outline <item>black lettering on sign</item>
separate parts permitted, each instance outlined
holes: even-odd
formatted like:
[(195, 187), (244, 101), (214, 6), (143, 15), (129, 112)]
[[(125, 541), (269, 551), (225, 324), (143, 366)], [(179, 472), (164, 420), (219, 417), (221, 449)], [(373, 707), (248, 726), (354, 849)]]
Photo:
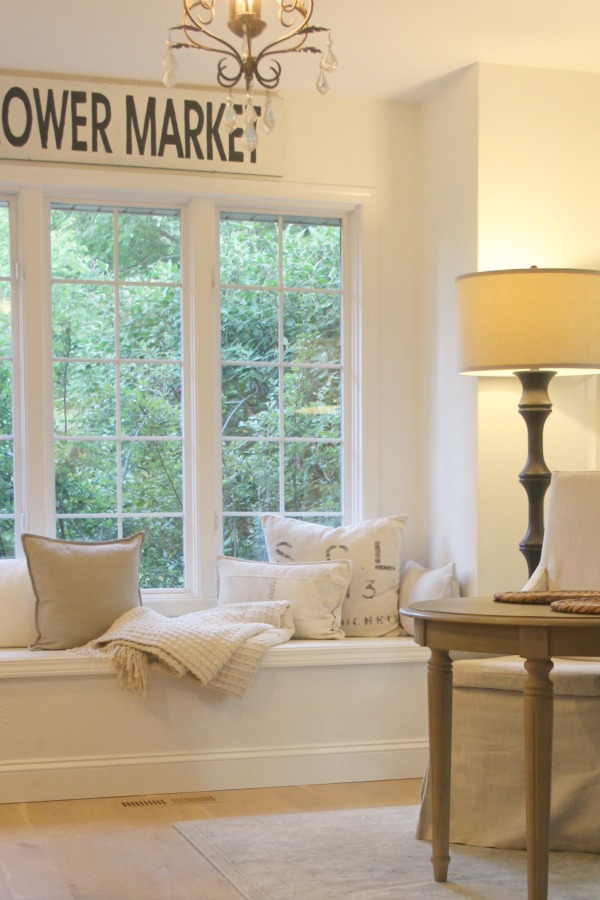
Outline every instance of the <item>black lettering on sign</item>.
[(58, 115), (53, 89), (47, 91), (45, 109), (42, 105), (41, 93), (37, 87), (33, 91), (41, 143), (44, 150), (48, 148), (51, 127), (56, 148), (61, 150), (64, 133), (69, 92), (63, 90), (60, 111)]
[(87, 117), (78, 113), (78, 106), (82, 104), (86, 103), (87, 97), (86, 93), (82, 91), (73, 91), (71, 94), (71, 115), (72, 137), (72, 150), (83, 151), (87, 151), (87, 142), (82, 140), (78, 136), (78, 129), (87, 125)]
[[(8, 90), (5, 95), (2, 106), (2, 125), (4, 133), (9, 143), (13, 146), (20, 147), (26, 144), (30, 136), (32, 128), (33, 116), (30, 101), (25, 91), (21, 88), (17, 87), (13, 87)], [(24, 126), (20, 134), (16, 133), (11, 125), (10, 116), (10, 111), (11, 103), (16, 100), (21, 102), (25, 116), (25, 121)]]
[(381, 545), (380, 541), (374, 541), (375, 563), (375, 569), (379, 570), (390, 571), (395, 571), (396, 567), (392, 565), (385, 565), (381, 563)]
[(127, 94), (126, 101), (126, 154), (133, 155), (133, 137), (135, 137), (138, 153), (143, 156), (145, 152), (147, 142), (150, 137), (150, 156), (156, 156), (156, 97), (148, 98), (142, 132), (140, 130), (134, 96)]
[(168, 145), (175, 146), (178, 158), (183, 158), (184, 153), (179, 131), (173, 100), (169, 98), (167, 98), (158, 153), (160, 157), (164, 156), (165, 148)]
[[(191, 158), (191, 145), (193, 145), (197, 159), (205, 159), (198, 138), (204, 127), (204, 112), (199, 102), (194, 100), (186, 100), (184, 104), (185, 140), (185, 155), (187, 159)], [(192, 114), (195, 114), (196, 120), (195, 124), (192, 128)]]
[(207, 102), (207, 159), (211, 161), (214, 157), (213, 152), (213, 143), (215, 144), (219, 157), (222, 161), (226, 161), (227, 159), (224, 147), (219, 132), (221, 122), (225, 109), (225, 104), (219, 104), (217, 115), (213, 121), (213, 103)]
[[(111, 120), (111, 108), (110, 103), (107, 97), (100, 93), (94, 92), (92, 95), (92, 148), (94, 152), (98, 152), (98, 138), (100, 137), (105, 151), (112, 154), (112, 149), (106, 134), (106, 130)], [(100, 109), (103, 109), (104, 115), (100, 119)]]

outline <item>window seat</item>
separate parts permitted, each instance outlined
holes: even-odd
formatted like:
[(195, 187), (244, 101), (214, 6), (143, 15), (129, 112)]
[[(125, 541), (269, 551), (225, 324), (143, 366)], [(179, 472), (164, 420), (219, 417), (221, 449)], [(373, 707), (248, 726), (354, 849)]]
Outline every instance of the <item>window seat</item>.
[(0, 795), (6, 802), (302, 784), (386, 779), (423, 776), (427, 759), (426, 666), (429, 652), (417, 646), (410, 637), (349, 638), (339, 641), (293, 640), (268, 650), (244, 698), (227, 697), (198, 685), (192, 678), (179, 679), (158, 669), (152, 671), (148, 701), (139, 700), (120, 683), (109, 660), (78, 656), (66, 651), (32, 651), (26, 648), (0, 649)]

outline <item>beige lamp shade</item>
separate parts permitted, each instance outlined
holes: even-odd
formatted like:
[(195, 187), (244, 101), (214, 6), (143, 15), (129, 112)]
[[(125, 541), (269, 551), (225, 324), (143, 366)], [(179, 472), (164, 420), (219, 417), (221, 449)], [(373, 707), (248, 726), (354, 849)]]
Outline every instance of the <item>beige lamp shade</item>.
[(501, 375), (504, 371), (533, 370), (553, 370), (560, 374), (597, 374), (600, 370), (600, 271), (569, 269), (504, 270), (475, 273), (457, 277), (459, 331), (459, 371), (465, 374), (486, 375)]

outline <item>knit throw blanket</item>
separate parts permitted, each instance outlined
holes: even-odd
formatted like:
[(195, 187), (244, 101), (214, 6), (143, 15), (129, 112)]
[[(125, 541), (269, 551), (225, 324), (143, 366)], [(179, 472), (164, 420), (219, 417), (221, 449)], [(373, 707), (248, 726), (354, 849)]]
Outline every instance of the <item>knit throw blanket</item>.
[(109, 656), (127, 687), (146, 698), (150, 663), (156, 663), (179, 677), (191, 674), (200, 684), (231, 695), (243, 696), (267, 648), (286, 641), (294, 634), (291, 606), (287, 601), (269, 601), (226, 605), (171, 618), (144, 607), (135, 607), (119, 617), (105, 633), (78, 651), (85, 654)]

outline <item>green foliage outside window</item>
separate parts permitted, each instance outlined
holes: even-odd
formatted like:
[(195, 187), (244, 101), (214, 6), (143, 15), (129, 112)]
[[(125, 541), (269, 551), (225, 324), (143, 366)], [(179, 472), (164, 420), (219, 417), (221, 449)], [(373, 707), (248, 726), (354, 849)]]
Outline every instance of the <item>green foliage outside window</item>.
[(58, 205), (51, 212), (52, 319), (54, 367), (55, 472), (57, 537), (76, 540), (107, 540), (146, 530), (142, 554), (141, 585), (147, 588), (176, 588), (184, 586), (181, 292), (180, 277), (181, 236), (179, 214), (139, 210), (68, 208)]
[(341, 522), (342, 492), (342, 395), (341, 372), (342, 345), (341, 222), (285, 217), (245, 217), (232, 214), (221, 217), (221, 299), (224, 552), (248, 558), (264, 558), (265, 552), (259, 514), (273, 511), (330, 524)]

